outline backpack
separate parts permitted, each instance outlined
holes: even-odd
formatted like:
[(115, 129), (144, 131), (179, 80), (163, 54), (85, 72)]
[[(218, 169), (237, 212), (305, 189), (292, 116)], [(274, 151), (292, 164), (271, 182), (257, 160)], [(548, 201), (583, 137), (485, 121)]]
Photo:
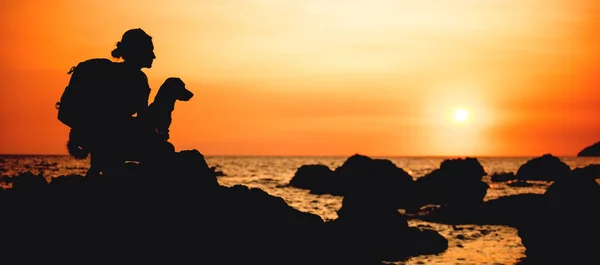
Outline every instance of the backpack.
[(94, 58), (79, 63), (71, 68), (67, 74), (71, 75), (69, 82), (55, 106), (58, 111), (58, 120), (71, 128), (85, 126), (89, 121), (93, 121), (93, 116), (97, 115), (100, 107), (103, 102), (100, 91), (114, 84), (115, 68), (116, 63), (106, 58)]

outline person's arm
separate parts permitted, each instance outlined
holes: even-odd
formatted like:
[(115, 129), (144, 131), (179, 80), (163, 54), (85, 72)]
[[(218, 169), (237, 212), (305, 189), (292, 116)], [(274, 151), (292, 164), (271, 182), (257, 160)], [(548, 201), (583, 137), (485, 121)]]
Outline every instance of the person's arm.
[(136, 105), (137, 106), (136, 109), (137, 116), (140, 117), (146, 116), (148, 115), (149, 105), (148, 107), (149, 97), (149, 91), (145, 94), (147, 95), (142, 96), (137, 100)]
[(143, 84), (142, 88), (144, 89), (139, 92), (139, 97), (136, 98), (135, 102), (136, 110), (136, 114), (138, 117), (146, 119), (149, 113), (148, 114), (149, 106), (149, 98), (151, 90), (150, 86), (149, 85), (148, 80), (145, 74), (143, 74), (144, 81)]

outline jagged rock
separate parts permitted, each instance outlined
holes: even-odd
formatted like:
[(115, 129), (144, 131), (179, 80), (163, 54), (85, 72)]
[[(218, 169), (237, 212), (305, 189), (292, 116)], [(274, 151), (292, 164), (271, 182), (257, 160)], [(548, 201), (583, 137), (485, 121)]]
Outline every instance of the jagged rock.
[[(118, 171), (103, 175), (92, 175), (85, 177), (76, 175), (55, 177), (48, 184), (43, 177), (27, 173), (15, 177), (15, 186), (0, 193), (0, 206), (3, 216), (0, 220), (0, 227), (7, 228), (3, 233), (3, 242), (10, 242), (3, 250), (10, 254), (3, 257), (4, 261), (33, 262), (36, 257), (43, 257), (44, 262), (85, 262), (92, 258), (97, 262), (115, 263), (113, 261), (144, 263), (149, 262), (231, 264), (253, 263), (264, 264), (330, 264), (369, 261), (361, 264), (380, 264), (383, 258), (403, 258), (421, 253), (434, 253), (445, 250), (439, 246), (444, 241), (430, 232), (422, 233), (408, 229), (401, 223), (399, 227), (387, 227), (408, 231), (405, 238), (393, 238), (399, 242), (395, 246), (406, 246), (407, 249), (387, 248), (386, 256), (359, 239), (343, 237), (339, 233), (345, 226), (325, 222), (317, 215), (300, 211), (286, 204), (282, 198), (270, 195), (262, 190), (241, 185), (226, 187), (218, 185), (215, 172), (209, 168), (201, 153), (196, 150), (186, 150), (177, 153), (172, 159), (151, 165), (127, 163)], [(353, 246), (365, 246), (361, 251), (348, 251)], [(385, 230), (380, 230), (379, 236), (385, 236)], [(428, 247), (428, 240), (436, 244)]]
[(585, 148), (578, 153), (577, 156), (580, 157), (596, 157), (600, 156), (600, 142), (598, 142), (594, 144)]
[(523, 220), (517, 228), (523, 244), (526, 248), (527, 264), (572, 263), (598, 263), (597, 251), (600, 246), (600, 230), (595, 228), (600, 221), (600, 186), (595, 180), (593, 176), (588, 175), (586, 170), (574, 169), (569, 175), (554, 182), (544, 194), (546, 201), (544, 205), (527, 219)]
[(527, 257), (519, 264), (548, 264), (597, 263), (598, 259), (596, 252), (600, 245), (600, 230), (595, 228), (600, 221), (600, 186), (595, 179), (594, 171), (586, 168), (577, 168), (552, 183), (544, 194), (522, 194), (506, 196), (487, 201), (476, 207), (466, 209), (447, 206), (424, 209), (420, 212), (408, 215), (408, 217), (427, 221), (449, 224), (479, 224), (508, 225), (516, 228), (526, 251)]
[(401, 168), (398, 168), (392, 161), (385, 159), (373, 159), (367, 156), (356, 154), (351, 156), (339, 167), (332, 171), (329, 167), (322, 165), (302, 165), (296, 172), (289, 185), (297, 188), (308, 189), (315, 194), (328, 194), (340, 196), (345, 196), (350, 193), (354, 193), (358, 192), (368, 194), (375, 197), (379, 197), (383, 196), (388, 198), (387, 202), (395, 204), (397, 208), (413, 208), (415, 204), (414, 198), (415, 196), (414, 181), (410, 175)]
[(575, 169), (578, 170), (582, 171), (582, 174), (584, 174), (596, 179), (600, 178), (600, 164), (592, 164), (588, 165), (583, 168), (579, 168)]
[(448, 247), (448, 240), (435, 231), (423, 230), (409, 226), (406, 218), (399, 212), (397, 208), (413, 207), (414, 193), (414, 181), (410, 175), (387, 159), (374, 159), (357, 154), (348, 158), (343, 165), (332, 171), (324, 165), (306, 165), (299, 168), (289, 185), (301, 188), (318, 189), (328, 189), (330, 193), (338, 192), (344, 196), (342, 206), (338, 211), (338, 218), (326, 224), (330, 227), (328, 232), (338, 245), (338, 251), (345, 253), (370, 253), (370, 255), (358, 255), (352, 260), (352, 264), (372, 264), (381, 260), (390, 261), (396, 261), (403, 260), (411, 256), (444, 252)]

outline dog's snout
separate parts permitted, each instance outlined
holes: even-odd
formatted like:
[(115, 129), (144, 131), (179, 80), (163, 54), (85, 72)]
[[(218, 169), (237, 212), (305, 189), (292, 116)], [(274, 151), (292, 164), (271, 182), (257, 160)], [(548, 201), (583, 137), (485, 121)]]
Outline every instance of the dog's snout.
[(188, 93), (186, 99), (187, 97), (186, 101), (187, 100), (191, 99), (194, 95), (191, 91), (187, 90)]

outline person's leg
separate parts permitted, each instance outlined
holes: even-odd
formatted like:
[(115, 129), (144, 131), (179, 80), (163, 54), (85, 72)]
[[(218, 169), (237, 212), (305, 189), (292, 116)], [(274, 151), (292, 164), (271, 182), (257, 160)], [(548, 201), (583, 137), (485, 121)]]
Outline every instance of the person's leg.
[(149, 174), (156, 175), (162, 175), (171, 171), (172, 160), (175, 155), (175, 151), (174, 146), (170, 143), (166, 141), (160, 140), (156, 140), (148, 142), (144, 149), (147, 150), (140, 163), (143, 167)]
[(105, 175), (109, 174), (114, 175), (118, 175), (125, 161), (121, 150), (122, 146), (121, 144), (107, 144), (97, 149), (92, 155), (92, 168), (96, 171), (98, 171)]
[(167, 159), (168, 160), (170, 155), (174, 154), (175, 150), (172, 144), (161, 139), (159, 134), (156, 131), (153, 126), (145, 123), (138, 119), (134, 118), (129, 125), (128, 130), (128, 157), (139, 162), (149, 175), (157, 173), (163, 169), (169, 167)]
[(111, 129), (100, 128), (95, 130), (93, 137), (93, 145), (91, 149), (91, 169), (95, 171), (100, 172), (104, 175), (109, 174), (118, 174), (122, 167), (125, 161), (125, 151), (127, 147), (127, 140), (122, 126), (111, 126)]

